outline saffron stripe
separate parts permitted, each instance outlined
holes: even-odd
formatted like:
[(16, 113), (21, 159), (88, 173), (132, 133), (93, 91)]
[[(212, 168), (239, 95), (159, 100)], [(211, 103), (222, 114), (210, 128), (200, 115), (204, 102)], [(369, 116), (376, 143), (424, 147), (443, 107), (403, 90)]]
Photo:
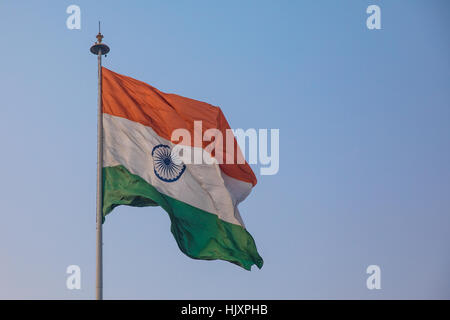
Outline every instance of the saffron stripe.
[[(175, 129), (185, 129), (189, 131), (192, 139), (194, 135), (194, 121), (202, 121), (202, 136), (207, 129), (218, 129), (226, 138), (226, 130), (231, 128), (220, 108), (211, 105), (207, 103), (183, 97), (178, 95), (165, 93), (143, 82), (114, 72), (102, 67), (102, 100), (104, 113), (130, 120), (152, 128), (159, 136), (170, 141), (172, 133)], [(257, 181), (255, 176), (247, 162), (242, 164), (238, 163), (238, 157), (243, 155), (234, 138), (233, 150), (226, 150), (217, 156), (222, 158), (219, 167), (227, 176), (255, 185)], [(204, 148), (211, 142), (201, 140), (201, 145), (195, 145), (196, 141), (183, 141), (183, 144)], [(234, 164), (226, 164), (226, 152), (234, 154)]]

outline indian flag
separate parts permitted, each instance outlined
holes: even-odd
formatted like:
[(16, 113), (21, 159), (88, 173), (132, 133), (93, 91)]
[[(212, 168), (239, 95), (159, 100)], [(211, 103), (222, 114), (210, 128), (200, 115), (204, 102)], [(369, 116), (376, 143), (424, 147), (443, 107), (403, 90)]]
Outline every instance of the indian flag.
[[(263, 264), (263, 260), (258, 253), (254, 240), (245, 227), (237, 206), (248, 196), (256, 182), (256, 177), (246, 161), (236, 161), (240, 151), (236, 142), (233, 149), (234, 161), (227, 161), (218, 158), (227, 156), (230, 152), (212, 152), (207, 148), (208, 142), (181, 141), (184, 146), (191, 149), (192, 153), (201, 152), (203, 158), (210, 159), (199, 164), (175, 161), (172, 151), (176, 143), (172, 141), (172, 133), (177, 129), (185, 129), (193, 136), (202, 134), (209, 129), (218, 129), (226, 138), (226, 132), (230, 127), (220, 108), (198, 101), (173, 94), (164, 93), (145, 83), (117, 73), (102, 67), (103, 167), (103, 218), (117, 206), (126, 205), (139, 207), (152, 206), (160, 206), (167, 212), (171, 220), (171, 231), (181, 251), (191, 258), (207, 260), (221, 259), (234, 263), (248, 270), (254, 264), (261, 268)], [(200, 132), (194, 121), (202, 124)]]

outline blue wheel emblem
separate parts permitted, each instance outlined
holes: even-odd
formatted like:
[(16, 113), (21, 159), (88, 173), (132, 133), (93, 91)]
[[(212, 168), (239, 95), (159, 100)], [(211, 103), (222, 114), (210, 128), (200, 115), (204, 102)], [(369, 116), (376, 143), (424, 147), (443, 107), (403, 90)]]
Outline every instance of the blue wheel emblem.
[(175, 159), (176, 156), (171, 153), (171, 148), (167, 145), (159, 144), (153, 148), (152, 153), (153, 162), (155, 175), (161, 180), (165, 182), (173, 182), (179, 179), (184, 172), (186, 168), (186, 166), (179, 158)]

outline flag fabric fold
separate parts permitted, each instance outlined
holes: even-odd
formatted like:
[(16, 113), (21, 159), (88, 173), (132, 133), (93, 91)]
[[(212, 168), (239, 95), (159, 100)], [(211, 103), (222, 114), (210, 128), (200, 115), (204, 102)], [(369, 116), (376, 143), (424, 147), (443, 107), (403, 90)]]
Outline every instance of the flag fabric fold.
[[(234, 138), (233, 150), (234, 160), (231, 164), (224, 160), (230, 152), (211, 152), (206, 149), (208, 142), (184, 141), (180, 143), (194, 152), (200, 152), (203, 159), (210, 160), (202, 164), (174, 162), (171, 151), (176, 144), (170, 140), (174, 129), (185, 129), (193, 137), (197, 134), (202, 135), (207, 129), (218, 129), (226, 137), (226, 130), (230, 128), (220, 108), (202, 102), (172, 94), (166, 94), (143, 82), (118, 74), (103, 67), (102, 72), (103, 161), (103, 213), (104, 219), (116, 206), (125, 205), (140, 207), (151, 206), (161, 206), (168, 214), (171, 221), (171, 231), (181, 251), (193, 259), (213, 260), (218, 259), (229, 261), (249, 270), (253, 264), (261, 268), (263, 264), (263, 260), (258, 253), (254, 240), (246, 229), (238, 209), (238, 204), (246, 198), (256, 183), (256, 177), (247, 162), (238, 163), (237, 158), (241, 152)], [(202, 125), (201, 132), (194, 126), (194, 121), (201, 121)]]

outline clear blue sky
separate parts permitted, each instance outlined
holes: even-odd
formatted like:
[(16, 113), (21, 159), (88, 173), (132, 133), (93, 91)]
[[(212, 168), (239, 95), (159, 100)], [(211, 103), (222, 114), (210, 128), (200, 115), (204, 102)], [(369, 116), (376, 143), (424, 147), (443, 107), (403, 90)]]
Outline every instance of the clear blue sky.
[[(104, 298), (170, 299), (261, 298), (273, 299), (336, 298), (450, 298), (450, 43), (450, 1), (444, 0), (216, 1), (0, 1), (1, 56), (0, 61), (1, 210), (0, 237), (0, 298), (45, 298), (67, 299), (95, 298), (95, 218), (97, 77), (96, 58), (88, 52), (97, 32), (97, 21), (101, 18), (106, 42), (112, 48), (103, 65), (164, 90), (221, 106), (233, 128), (280, 128), (280, 172), (274, 176), (261, 176), (251, 195), (241, 206), (241, 213), (266, 263), (262, 269), (249, 272), (225, 261), (194, 261), (181, 253), (170, 231), (169, 216), (160, 208), (117, 207), (104, 224)], [(82, 273), (82, 290), (68, 291), (65, 286), (67, 265), (80, 265)], [(382, 30), (371, 31), (366, 28), (366, 7), (378, 3), (382, 14)], [(381, 291), (366, 289), (366, 267), (372, 264), (381, 266)], [(66, 29), (66, 8), (72, 3), (81, 7), (81, 30)]]

